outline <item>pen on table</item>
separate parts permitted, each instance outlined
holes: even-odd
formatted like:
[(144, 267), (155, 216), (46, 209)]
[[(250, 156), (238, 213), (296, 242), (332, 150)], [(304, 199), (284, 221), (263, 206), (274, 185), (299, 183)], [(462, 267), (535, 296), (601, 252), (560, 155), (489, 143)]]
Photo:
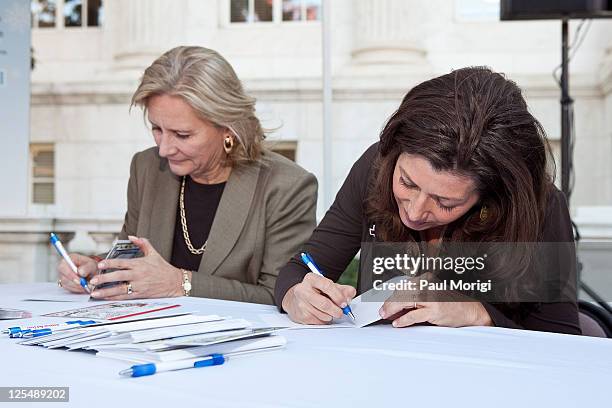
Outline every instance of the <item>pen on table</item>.
[(9, 334), (9, 337), (16, 338), (25, 337), (37, 337), (44, 334), (42, 333), (50, 334), (65, 330), (87, 325), (99, 323), (94, 320), (75, 320), (62, 323), (57, 323), (44, 325), (28, 326), (22, 326), (10, 327), (2, 331), (2, 334)]
[(119, 376), (130, 377), (136, 377), (152, 375), (158, 372), (186, 369), (189, 368), (197, 368), (224, 364), (229, 357), (221, 354), (211, 354), (211, 355), (195, 359), (189, 359), (156, 363), (151, 363), (135, 365), (119, 372)]
[[(324, 277), (323, 274), (315, 263), (311, 256), (307, 253), (302, 252), (301, 255), (302, 260), (311, 271), (317, 275)], [(344, 314), (350, 317), (354, 320), (356, 319), (349, 305), (345, 306), (347, 307), (341, 308)]]
[(87, 280), (83, 277), (80, 277), (76, 266), (72, 260), (67, 253), (58, 237), (54, 233), (50, 233), (50, 242), (55, 248), (59, 254), (67, 263), (73, 271), (77, 276), (79, 278), (80, 284), (89, 294), (90, 290), (87, 284)]
[(280, 348), (281, 347), (270, 347), (270, 348), (239, 351), (222, 354), (218, 353), (214, 353), (206, 356), (189, 359), (163, 362), (134, 365), (129, 368), (119, 372), (119, 376), (130, 377), (136, 377), (152, 375), (159, 372), (178, 370), (192, 368), (198, 368), (218, 365), (222, 365), (230, 359), (230, 358), (269, 351)]

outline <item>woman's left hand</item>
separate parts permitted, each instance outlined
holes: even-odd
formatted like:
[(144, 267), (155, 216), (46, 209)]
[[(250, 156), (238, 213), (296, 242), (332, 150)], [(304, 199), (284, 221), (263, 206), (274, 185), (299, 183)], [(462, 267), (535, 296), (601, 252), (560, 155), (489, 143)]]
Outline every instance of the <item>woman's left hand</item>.
[(125, 281), (131, 284), (132, 293), (128, 295), (128, 284), (121, 284), (113, 287), (96, 290), (90, 295), (96, 299), (113, 300), (121, 300), (141, 298), (155, 298), (183, 296), (182, 288), (183, 276), (181, 270), (171, 265), (157, 252), (146, 238), (140, 238), (129, 236), (130, 241), (139, 247), (144, 257), (128, 259), (113, 259), (101, 261), (98, 265), (99, 270), (110, 269), (119, 269), (119, 270), (95, 276), (89, 283), (96, 285), (108, 282), (118, 282)]
[[(470, 302), (466, 301), (460, 302), (410, 302), (388, 299), (383, 305), (379, 312), (380, 316), (386, 319), (390, 318), (394, 327), (404, 327), (413, 325), (419, 323), (427, 322), (439, 326), (455, 327), (472, 326), (492, 326), (493, 324), (489, 315), (483, 305), (479, 302)], [(399, 317), (395, 317), (406, 309), (409, 311)]]

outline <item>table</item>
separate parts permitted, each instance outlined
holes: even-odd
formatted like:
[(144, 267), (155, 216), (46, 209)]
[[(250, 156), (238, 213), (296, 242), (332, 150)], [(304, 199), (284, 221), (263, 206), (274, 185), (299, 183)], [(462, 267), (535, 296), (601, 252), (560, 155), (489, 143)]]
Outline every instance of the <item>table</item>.
[[(324, 329), (292, 330), (283, 332), (288, 341), (286, 349), (237, 359), (222, 366), (163, 373), (143, 378), (120, 378), (117, 373), (128, 364), (97, 357), (93, 354), (18, 345), (14, 339), (0, 338), (0, 386), (70, 386), (70, 402), (56, 405), (82, 407), (172, 406), (241, 407), (397, 407), (401, 406), (538, 407), (610, 406), (609, 390), (612, 385), (612, 340), (605, 339), (488, 327), (459, 328), (423, 327), (396, 329), (387, 324), (359, 329)], [(197, 298), (176, 298), (169, 301), (181, 304), (183, 310), (245, 318), (258, 322), (261, 314), (277, 313), (275, 307), (262, 305)], [(4, 307), (21, 308), (38, 314), (80, 307), (82, 303), (36, 302), (21, 301), (31, 292), (54, 284), (0, 284), (0, 301)], [(32, 322), (34, 318), (27, 321), (1, 321), (1, 327)], [(36, 318), (36, 322), (57, 322), (55, 318)]]

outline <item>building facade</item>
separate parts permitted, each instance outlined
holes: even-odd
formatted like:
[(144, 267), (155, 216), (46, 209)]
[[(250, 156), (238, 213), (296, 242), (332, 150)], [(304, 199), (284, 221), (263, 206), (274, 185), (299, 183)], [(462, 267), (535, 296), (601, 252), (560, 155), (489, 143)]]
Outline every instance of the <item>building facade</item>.
[[(35, 66), (32, 72), (31, 119), (31, 202), (25, 219), (0, 219), (0, 282), (55, 280), (55, 257), (46, 244), (49, 230), (63, 233), (71, 250), (89, 252), (104, 251), (120, 229), (125, 209), (130, 160), (133, 154), (154, 144), (140, 109), (129, 109), (130, 98), (144, 69), (163, 52), (177, 45), (199, 45), (220, 51), (234, 67), (249, 93), (257, 98), (257, 112), (265, 128), (276, 129), (268, 136), (269, 145), (295, 157), (296, 162), (322, 179), (322, 29), (320, 0), (34, 0), (32, 38)], [(499, 2), (488, 0), (332, 0), (330, 6), (333, 104), (332, 109), (332, 193), (336, 192), (353, 163), (377, 137), (384, 124), (409, 89), (422, 81), (464, 66), (485, 65), (506, 74), (523, 88), (532, 112), (543, 123), (555, 151), (559, 152), (560, 126), (559, 87), (552, 74), (560, 62), (561, 25), (560, 21), (499, 22)], [(570, 40), (574, 43), (570, 82), (575, 112), (575, 174), (571, 210), (588, 239), (612, 238), (612, 20), (571, 21)], [(321, 187), (318, 214), (321, 218), (327, 206)]]

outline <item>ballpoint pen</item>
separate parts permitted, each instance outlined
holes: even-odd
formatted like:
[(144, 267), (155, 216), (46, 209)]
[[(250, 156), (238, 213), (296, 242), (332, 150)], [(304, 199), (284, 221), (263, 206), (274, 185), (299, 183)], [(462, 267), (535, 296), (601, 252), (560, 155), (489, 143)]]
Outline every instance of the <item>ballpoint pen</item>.
[[(301, 252), (301, 258), (305, 265), (314, 273), (319, 276), (324, 277), (323, 273), (321, 271), (315, 263), (311, 256), (307, 253)], [(354, 320), (356, 319), (349, 305), (345, 306), (347, 307), (341, 308), (344, 314), (350, 317)]]
[(50, 233), (50, 242), (55, 248), (59, 254), (67, 263), (79, 279), (81, 286), (90, 294), (90, 290), (87, 284), (87, 280), (83, 277), (81, 277), (78, 273), (77, 267), (67, 253), (58, 237), (54, 233)]
[(138, 377), (151, 375), (160, 372), (192, 368), (197, 368), (224, 364), (228, 357), (221, 354), (212, 354), (201, 358), (181, 360), (166, 362), (141, 364), (133, 366), (127, 369), (120, 371), (118, 375), (125, 377)]
[(211, 354), (207, 356), (181, 360), (153, 363), (134, 365), (127, 369), (120, 371), (118, 375), (125, 377), (138, 377), (152, 375), (159, 372), (178, 370), (192, 368), (198, 368), (218, 365), (222, 365), (230, 359), (238, 356), (270, 351), (281, 347), (277, 346), (271, 348), (233, 352), (223, 354), (217, 353)]

